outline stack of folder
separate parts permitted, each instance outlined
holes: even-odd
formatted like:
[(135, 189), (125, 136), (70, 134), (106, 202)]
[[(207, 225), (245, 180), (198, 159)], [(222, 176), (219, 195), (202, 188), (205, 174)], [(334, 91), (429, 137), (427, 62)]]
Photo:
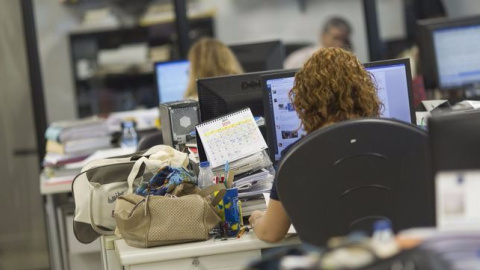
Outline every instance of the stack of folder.
[(99, 149), (111, 148), (111, 139), (107, 125), (104, 119), (93, 117), (92, 118), (70, 121), (65, 121), (52, 123), (48, 128), (45, 135), (47, 140), (47, 153), (53, 153), (63, 155), (70, 157), (88, 155)]
[(70, 181), (80, 172), (80, 168), (76, 167), (71, 167), (70, 165), (80, 162), (85, 159), (97, 150), (111, 148), (111, 138), (106, 121), (100, 118), (93, 117), (91, 118), (69, 121), (55, 122), (50, 125), (46, 131), (45, 136), (47, 140), (46, 150), (46, 154), (43, 161), (44, 171), (44, 176), (49, 183), (64, 182)]

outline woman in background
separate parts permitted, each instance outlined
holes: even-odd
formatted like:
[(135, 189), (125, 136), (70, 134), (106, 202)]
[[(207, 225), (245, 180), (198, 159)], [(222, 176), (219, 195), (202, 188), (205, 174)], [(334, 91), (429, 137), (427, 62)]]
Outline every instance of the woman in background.
[[(312, 55), (300, 71), (296, 73), (294, 86), (290, 93), (290, 98), (306, 132), (310, 133), (321, 128), (341, 121), (365, 117), (379, 117), (382, 105), (377, 95), (376, 87), (369, 74), (353, 53), (340, 48), (322, 48)], [(276, 188), (276, 181), (274, 181), (270, 195), (271, 199), (266, 212), (254, 211), (249, 219), (250, 223), (259, 239), (269, 242), (278, 242), (284, 238), (291, 223), (278, 196)]]
[(232, 51), (228, 47), (218, 40), (210, 38), (202, 38), (192, 45), (189, 51), (188, 58), (190, 62), (190, 70), (188, 86), (184, 96), (185, 98), (198, 100), (197, 86), (196, 81), (197, 79), (227, 75), (239, 74), (243, 73), (241, 66)]

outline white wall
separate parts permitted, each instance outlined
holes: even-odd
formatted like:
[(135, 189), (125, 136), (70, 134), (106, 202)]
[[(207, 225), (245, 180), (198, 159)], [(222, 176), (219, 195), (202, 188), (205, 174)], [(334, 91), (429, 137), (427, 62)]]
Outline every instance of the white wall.
[(70, 30), (75, 28), (79, 23), (79, 19), (72, 11), (72, 9), (67, 8), (56, 0), (35, 0), (34, 3), (38, 45), (43, 81), (44, 95), (46, 106), (47, 122), (51, 122), (60, 120), (75, 119), (77, 115), (75, 100), (73, 80), (70, 59), (70, 52), (68, 40), (68, 34)]
[(20, 1), (0, 1), (0, 143), (0, 183), (2, 187), (0, 191), (0, 202), (2, 206), (2, 211), (0, 225), (0, 269), (45, 269), (49, 266), (45, 224), (42, 207), (43, 203), (39, 189), (39, 161), (36, 153), (15, 154), (20, 150), (36, 150), (35, 129), (29, 79), (29, 74)]
[(402, 39), (406, 37), (406, 28), (405, 15), (404, 0), (377, 0), (376, 2), (378, 22), (379, 26), (380, 36), (382, 40), (387, 40)]
[(480, 15), (480, 0), (443, 0), (447, 13), (450, 17), (460, 17), (465, 16)]
[(297, 41), (316, 43), (318, 39), (318, 33), (322, 25), (330, 16), (337, 15), (342, 16), (350, 22), (353, 28), (352, 42), (354, 49), (361, 61), (368, 61), (368, 52), (366, 30), (364, 21), (362, 0), (311, 0), (307, 1), (307, 8), (305, 14), (300, 11), (298, 0), (214, 0), (218, 10), (216, 25), (216, 33), (218, 38), (226, 43), (252, 42), (265, 40), (280, 39), (286, 42), (299, 42)]

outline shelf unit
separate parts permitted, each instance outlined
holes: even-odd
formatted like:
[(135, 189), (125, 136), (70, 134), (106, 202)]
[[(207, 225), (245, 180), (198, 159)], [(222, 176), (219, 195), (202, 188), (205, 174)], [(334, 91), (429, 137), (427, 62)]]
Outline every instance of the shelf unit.
[[(99, 51), (117, 49), (122, 46), (136, 44), (146, 44), (150, 55), (151, 50), (161, 46), (169, 51), (165, 61), (179, 59), (178, 46), (178, 39), (174, 21), (167, 20), (163, 22), (145, 26), (124, 27), (120, 28), (107, 27), (89, 30), (80, 30), (72, 31), (69, 35), (70, 50), (77, 110), (79, 118), (97, 114), (104, 114), (116, 111), (130, 110), (143, 107), (150, 108), (158, 106), (153, 66), (154, 61), (148, 56), (148, 61), (144, 63), (106, 66), (99, 65), (98, 57)], [(214, 20), (212, 16), (189, 18), (189, 37), (191, 43), (202, 36), (214, 37)]]

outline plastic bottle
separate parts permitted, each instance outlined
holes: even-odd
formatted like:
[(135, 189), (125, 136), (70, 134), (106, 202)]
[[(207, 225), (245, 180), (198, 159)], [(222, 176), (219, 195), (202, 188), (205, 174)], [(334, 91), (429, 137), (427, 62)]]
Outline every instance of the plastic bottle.
[(205, 162), (200, 162), (200, 170), (198, 180), (198, 187), (202, 189), (203, 189), (214, 184), (214, 175), (211, 169), (210, 164), (208, 161), (203, 161)]
[(123, 124), (123, 129), (122, 133), (121, 146), (123, 148), (135, 148), (137, 145), (138, 141), (138, 137), (134, 127), (134, 123), (131, 121), (125, 121)]
[(393, 233), (392, 228), (390, 221), (386, 220), (379, 220), (374, 223), (374, 230), (372, 238), (371, 245), (378, 257), (382, 258), (386, 258), (391, 256), (395, 254), (399, 251), (399, 248)]

